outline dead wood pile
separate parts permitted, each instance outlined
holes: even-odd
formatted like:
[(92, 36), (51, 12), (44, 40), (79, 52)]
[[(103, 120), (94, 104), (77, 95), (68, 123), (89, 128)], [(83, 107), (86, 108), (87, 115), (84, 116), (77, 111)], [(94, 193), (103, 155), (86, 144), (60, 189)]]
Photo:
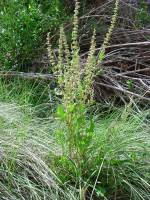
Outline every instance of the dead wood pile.
[[(95, 88), (95, 95), (97, 100), (108, 102), (113, 99), (118, 99), (124, 102), (128, 101), (130, 99), (142, 102), (150, 102), (150, 14), (149, 17), (149, 24), (142, 24), (137, 20), (136, 22), (137, 15), (140, 9), (133, 4), (126, 3), (126, 1), (121, 1), (120, 6), (120, 12), (118, 18), (118, 22), (116, 27), (114, 31), (109, 45), (106, 50), (106, 54), (104, 62), (100, 65), (98, 67), (102, 73), (96, 77), (94, 86)], [(113, 1), (108, 1), (107, 3), (100, 7), (91, 11), (86, 15), (81, 18), (82, 29), (80, 35), (81, 35), (80, 40), (83, 63), (85, 60), (90, 43), (91, 31), (93, 25), (97, 27), (97, 55), (99, 51), (104, 38), (110, 24), (111, 15), (113, 7)]]

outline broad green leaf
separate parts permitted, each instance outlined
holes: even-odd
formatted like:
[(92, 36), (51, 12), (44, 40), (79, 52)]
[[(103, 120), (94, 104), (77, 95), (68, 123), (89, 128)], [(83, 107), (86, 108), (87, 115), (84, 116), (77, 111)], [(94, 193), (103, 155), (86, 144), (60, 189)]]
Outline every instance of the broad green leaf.
[(57, 108), (57, 115), (60, 119), (64, 120), (66, 118), (66, 114), (63, 106), (61, 105), (60, 104)]

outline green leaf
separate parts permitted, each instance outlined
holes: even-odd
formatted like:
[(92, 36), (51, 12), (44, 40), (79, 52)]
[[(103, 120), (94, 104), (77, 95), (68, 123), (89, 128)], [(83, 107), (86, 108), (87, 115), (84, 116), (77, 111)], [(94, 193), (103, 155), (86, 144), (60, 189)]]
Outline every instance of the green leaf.
[(66, 118), (66, 114), (63, 106), (61, 105), (60, 104), (57, 108), (57, 116), (62, 120), (64, 120)]
[(96, 75), (99, 76), (103, 75), (104, 73), (105, 72), (101, 69), (100, 69), (96, 71)]
[(98, 197), (104, 197), (106, 193), (106, 189), (104, 187), (98, 186), (97, 186), (95, 190)]
[(75, 111), (76, 105), (77, 104), (71, 104), (73, 105), (68, 105), (67, 110), (70, 114), (71, 113)]
[(91, 133), (95, 132), (94, 131), (95, 125), (93, 119), (91, 119), (90, 122), (89, 128), (86, 129), (86, 132)]
[(102, 61), (104, 60), (105, 56), (105, 52), (103, 51), (102, 50), (99, 54), (99, 60)]
[(136, 153), (134, 151), (133, 153), (132, 151), (131, 156), (132, 161), (136, 161), (137, 157)]
[(79, 129), (83, 127), (85, 124), (85, 120), (84, 116), (78, 116), (76, 119), (77, 126)]
[(133, 87), (133, 81), (130, 79), (126, 81), (128, 88), (129, 89), (131, 90)]
[(28, 7), (30, 11), (31, 8), (31, 4), (30, 3)]

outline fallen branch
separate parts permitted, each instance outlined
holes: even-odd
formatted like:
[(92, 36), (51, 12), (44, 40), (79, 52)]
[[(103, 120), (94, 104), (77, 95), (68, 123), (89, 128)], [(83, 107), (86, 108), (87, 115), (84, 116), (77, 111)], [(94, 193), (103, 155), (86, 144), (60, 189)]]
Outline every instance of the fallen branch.
[(4, 71), (0, 71), (0, 77), (6, 77), (8, 78), (17, 77), (25, 79), (34, 79), (47, 80), (45, 81), (49, 80), (53, 80), (54, 76), (53, 78), (53, 75), (49, 74), (35, 73), (32, 72), (28, 73), (22, 72), (8, 71), (9, 72)]
[(133, 92), (131, 92), (123, 88), (118, 88), (118, 87), (103, 83), (99, 82), (96, 82), (97, 85), (99, 85), (103, 86), (107, 88), (109, 88), (113, 90), (118, 90), (116, 91), (123, 92), (125, 94), (132, 96), (134, 96), (138, 98), (143, 100), (150, 101), (150, 98), (145, 97), (141, 95), (137, 94)]
[[(111, 45), (106, 48), (108, 49), (116, 48), (129, 47), (140, 47), (138, 46), (142, 47), (140, 46), (145, 47), (150, 47), (150, 42), (148, 41), (144, 41), (146, 42), (141, 42), (127, 43), (121, 44)], [(96, 50), (98, 50), (102, 49), (100, 48), (98, 49)]]

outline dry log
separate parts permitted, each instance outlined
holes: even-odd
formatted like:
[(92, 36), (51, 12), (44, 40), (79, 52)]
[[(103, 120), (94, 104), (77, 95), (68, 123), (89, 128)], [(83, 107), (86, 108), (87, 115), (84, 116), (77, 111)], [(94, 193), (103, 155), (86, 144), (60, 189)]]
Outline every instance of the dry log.
[(6, 77), (4, 78), (11, 78), (15, 77), (16, 79), (16, 77), (26, 79), (30, 79), (30, 80), (34, 79), (45, 80), (45, 81), (52, 80), (54, 79), (53, 75), (49, 74), (35, 73), (30, 72), (30, 73), (21, 72), (11, 71), (0, 71), (0, 77), (2, 78)]

